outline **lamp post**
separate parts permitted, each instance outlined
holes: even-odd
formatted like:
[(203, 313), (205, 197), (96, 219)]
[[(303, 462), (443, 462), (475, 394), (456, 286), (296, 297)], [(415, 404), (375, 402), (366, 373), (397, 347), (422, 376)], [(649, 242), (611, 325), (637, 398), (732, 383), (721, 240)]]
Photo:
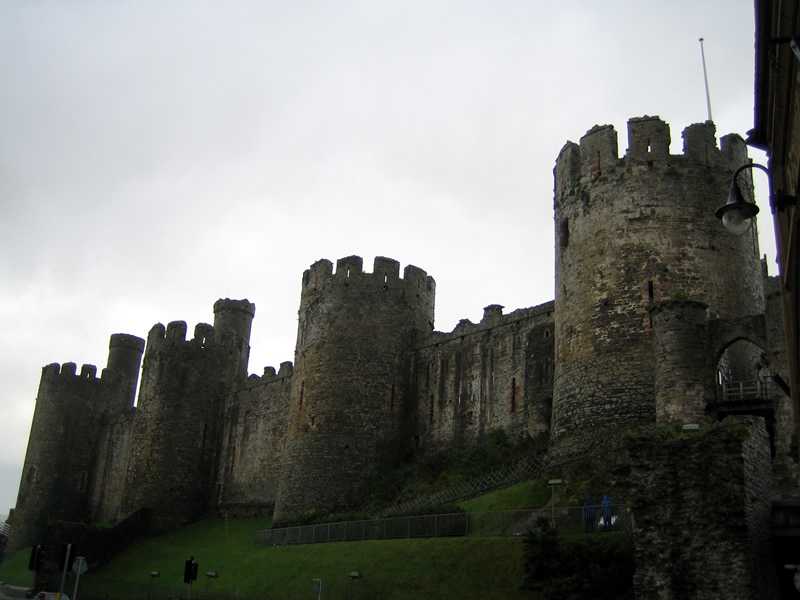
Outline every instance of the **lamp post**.
[(356, 581), (362, 578), (362, 574), (358, 571), (351, 571), (348, 575), (350, 581), (349, 592), (349, 596), (350, 600), (354, 599), (354, 586)]
[(155, 570), (154, 570), (149, 573), (150, 577), (150, 583), (148, 587), (148, 600), (152, 599), (152, 593), (153, 585), (154, 583), (156, 578), (160, 577), (160, 572)]
[(767, 174), (768, 179), (770, 208), (774, 214), (776, 210), (781, 211), (787, 207), (796, 203), (796, 197), (784, 194), (776, 195), (773, 190), (771, 173), (766, 166), (756, 163), (748, 163), (737, 168), (733, 175), (727, 202), (714, 213), (720, 219), (727, 230), (735, 235), (741, 235), (750, 228), (753, 218), (758, 214), (759, 210), (755, 203), (747, 201), (744, 197), (738, 185), (737, 179), (741, 172), (748, 169), (758, 169)]

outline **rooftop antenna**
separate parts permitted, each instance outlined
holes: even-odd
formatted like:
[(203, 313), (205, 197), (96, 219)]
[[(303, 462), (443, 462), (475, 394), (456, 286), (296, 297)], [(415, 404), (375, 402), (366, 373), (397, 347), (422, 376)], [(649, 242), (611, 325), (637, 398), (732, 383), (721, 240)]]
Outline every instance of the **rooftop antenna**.
[(703, 41), (704, 43), (704, 38), (700, 37), (699, 40), (701, 52), (701, 58), (702, 62), (707, 106), (708, 120), (709, 122), (713, 122), (711, 107), (709, 88), (706, 65)]

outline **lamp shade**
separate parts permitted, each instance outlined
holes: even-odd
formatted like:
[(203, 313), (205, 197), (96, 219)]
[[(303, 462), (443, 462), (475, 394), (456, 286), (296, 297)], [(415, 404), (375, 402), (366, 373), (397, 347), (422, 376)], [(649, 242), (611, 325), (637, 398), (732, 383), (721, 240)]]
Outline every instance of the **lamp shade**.
[(753, 203), (745, 200), (736, 182), (736, 177), (734, 177), (729, 193), (727, 203), (716, 211), (716, 216), (721, 220), (723, 225), (727, 230), (735, 235), (741, 235), (751, 227), (753, 219), (759, 212), (759, 208)]

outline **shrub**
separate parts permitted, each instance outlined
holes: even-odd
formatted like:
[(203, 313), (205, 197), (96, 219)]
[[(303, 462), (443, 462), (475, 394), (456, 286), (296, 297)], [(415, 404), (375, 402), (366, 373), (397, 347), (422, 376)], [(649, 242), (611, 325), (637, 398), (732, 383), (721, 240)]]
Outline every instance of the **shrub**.
[(633, 552), (629, 539), (624, 534), (610, 533), (600, 533), (585, 536), (575, 541), (562, 539), (546, 519), (540, 519), (535, 530), (528, 532), (525, 541), (523, 589), (538, 590), (549, 600), (625, 600), (633, 598), (632, 582), (634, 569)]

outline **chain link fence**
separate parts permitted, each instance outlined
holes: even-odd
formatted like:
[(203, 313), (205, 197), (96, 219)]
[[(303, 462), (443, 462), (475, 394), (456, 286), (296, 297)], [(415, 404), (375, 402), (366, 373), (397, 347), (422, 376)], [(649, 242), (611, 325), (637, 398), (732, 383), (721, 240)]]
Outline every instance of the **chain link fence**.
[(478, 536), (495, 537), (522, 536), (535, 527), (540, 519), (551, 523), (563, 534), (627, 530), (630, 524), (629, 513), (621, 506), (587, 506), (488, 512), (455, 513), (398, 517), (329, 523), (261, 530), (256, 533), (256, 543), (272, 546), (389, 539)]

